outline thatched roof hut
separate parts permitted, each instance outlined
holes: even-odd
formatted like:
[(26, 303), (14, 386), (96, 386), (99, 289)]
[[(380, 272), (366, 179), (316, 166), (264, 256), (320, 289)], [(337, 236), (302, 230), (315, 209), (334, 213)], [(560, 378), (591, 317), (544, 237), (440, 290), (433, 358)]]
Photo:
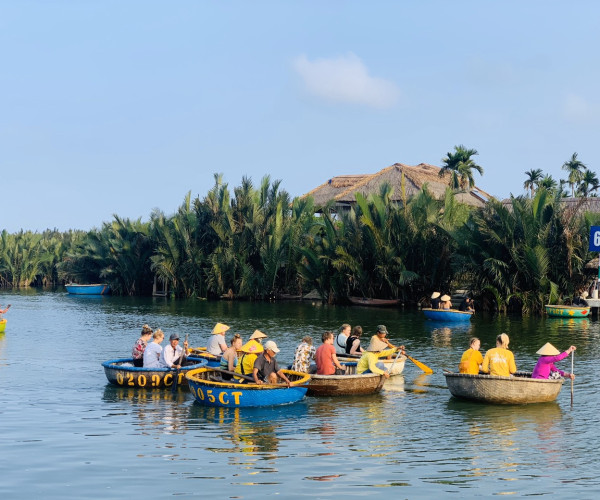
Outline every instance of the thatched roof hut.
[[(374, 174), (358, 175), (345, 175), (333, 177), (323, 184), (307, 193), (303, 197), (312, 196), (317, 207), (321, 207), (327, 204), (330, 200), (334, 200), (338, 209), (355, 205), (355, 193), (359, 192), (366, 197), (372, 193), (379, 193), (381, 184), (388, 183), (393, 189), (392, 201), (402, 202), (402, 176), (404, 180), (406, 197), (409, 198), (422, 189), (425, 184), (430, 192), (437, 198), (444, 198), (446, 189), (450, 186), (450, 175), (446, 173), (443, 177), (439, 177), (440, 168), (435, 166), (423, 163), (413, 166), (396, 163)], [(491, 196), (477, 187), (473, 187), (469, 190), (457, 192), (455, 196), (462, 203), (477, 207), (483, 206)]]

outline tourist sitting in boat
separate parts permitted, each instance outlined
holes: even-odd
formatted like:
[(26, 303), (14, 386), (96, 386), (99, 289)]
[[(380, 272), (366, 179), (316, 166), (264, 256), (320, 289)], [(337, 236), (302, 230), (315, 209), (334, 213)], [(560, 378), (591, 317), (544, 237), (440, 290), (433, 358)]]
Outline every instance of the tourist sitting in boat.
[(451, 297), (446, 294), (440, 298), (440, 304), (439, 309), (448, 310), (452, 308), (451, 299)]
[(275, 358), (276, 354), (280, 351), (275, 342), (270, 340), (265, 343), (264, 350), (257, 358), (254, 364), (253, 372), (252, 374), (256, 384), (261, 384), (265, 383), (272, 384), (278, 384), (278, 379), (282, 379), (288, 386), (292, 385), (290, 381), (280, 368)]
[(537, 351), (540, 356), (530, 378), (545, 379), (557, 377), (559, 375), (565, 378), (574, 379), (576, 375), (567, 373), (555, 367), (554, 363), (560, 361), (569, 356), (572, 352), (576, 350), (576, 346), (571, 346), (561, 354), (551, 343), (547, 343)]
[(462, 301), (459, 307), (459, 310), (465, 312), (469, 311), (473, 311), (474, 313), (474, 306), (473, 299), (469, 297), (465, 297)]
[(350, 336), (351, 332), (351, 325), (347, 324), (342, 324), (339, 332), (334, 342), (337, 354), (344, 354), (346, 351), (346, 346), (347, 340)]
[(134, 345), (132, 351), (133, 362), (134, 366), (139, 367), (143, 367), (143, 355), (149, 341), (152, 336), (153, 332), (152, 328), (148, 325), (144, 324), (142, 328), (141, 334)]
[(333, 345), (334, 336), (333, 332), (325, 332), (322, 336), (322, 345), (316, 350), (315, 357), (318, 375), (334, 375), (338, 369), (341, 374), (345, 373), (346, 367), (341, 365), (337, 357), (335, 348)]
[(357, 364), (356, 372), (357, 374), (372, 373), (383, 375), (386, 379), (390, 376), (389, 372), (385, 370), (385, 365), (379, 361), (379, 357), (384, 357), (391, 356), (395, 349), (385, 349), (387, 344), (378, 339), (377, 336), (373, 336), (367, 349), (363, 353)]
[(440, 292), (435, 291), (431, 296), (431, 308), (434, 309), (440, 309)]
[(185, 348), (187, 353), (188, 344), (185, 340), (183, 349), (179, 344), (179, 334), (171, 334), (169, 339), (170, 345), (164, 347), (159, 359), (161, 367), (165, 368), (180, 369), (183, 358), (182, 355)]
[(474, 336), (470, 341), (470, 347), (462, 355), (459, 366), (459, 373), (470, 374), (475, 375), (479, 374), (483, 361), (482, 355), (480, 351), (480, 340)]
[[(370, 342), (370, 346), (378, 346), (380, 351), (386, 349), (397, 349), (386, 337), (388, 333), (385, 325), (378, 325), (376, 334), (372, 337)], [(404, 345), (399, 348), (404, 349)], [(391, 351), (389, 355), (391, 358)]]
[(313, 343), (312, 338), (308, 335), (303, 337), (301, 342), (298, 346), (295, 351), (294, 361), (292, 365), (292, 370), (305, 373), (309, 373), (309, 369), (311, 364), (311, 360), (315, 359), (316, 348), (312, 345)]
[(347, 339), (345, 353), (353, 355), (360, 354), (364, 351), (363, 350), (360, 344), (360, 338), (363, 332), (362, 326), (355, 326), (352, 330), (351, 336)]
[(487, 351), (483, 360), (481, 371), (490, 375), (507, 377), (516, 372), (516, 366), (513, 353), (508, 350), (509, 338), (507, 334), (503, 333), (498, 335), (496, 341), (496, 347)]
[(161, 345), (160, 345), (164, 338), (164, 335), (161, 329), (158, 329), (153, 332), (153, 341), (148, 345), (144, 351), (143, 356), (143, 368), (160, 368), (160, 358), (163, 349)]
[(207, 347), (207, 352), (216, 356), (221, 356), (227, 349), (225, 338), (225, 332), (229, 330), (230, 327), (226, 325), (221, 323), (217, 323), (213, 329), (211, 333), (211, 337), (208, 342)]
[[(237, 365), (238, 361), (238, 352), (242, 347), (242, 340), (240, 335), (236, 333), (232, 338), (230, 342), (230, 347), (226, 349), (221, 358), (220, 363), (220, 368), (232, 372), (234, 371)], [(222, 374), (223, 380), (231, 380), (233, 375), (227, 374)]]
[[(258, 355), (265, 350), (259, 341), (261, 337), (255, 337), (253, 340), (252, 338), (240, 348), (241, 354), (234, 372), (244, 375), (252, 376), (254, 365)], [(267, 336), (256, 330), (253, 335), (254, 337), (257, 333)], [(238, 381), (244, 381), (240, 378), (237, 378)]]

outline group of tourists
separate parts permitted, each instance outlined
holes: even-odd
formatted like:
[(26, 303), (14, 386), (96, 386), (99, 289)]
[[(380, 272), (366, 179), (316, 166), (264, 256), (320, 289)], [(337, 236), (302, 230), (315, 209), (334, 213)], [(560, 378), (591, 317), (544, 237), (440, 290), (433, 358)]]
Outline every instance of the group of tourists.
[(351, 356), (357, 359), (356, 374), (375, 373), (389, 377), (389, 373), (380, 359), (392, 357), (393, 353), (397, 351), (404, 352), (404, 346), (393, 346), (386, 337), (388, 333), (386, 325), (379, 325), (375, 334), (371, 338), (368, 346), (365, 350), (359, 345), (363, 330), (361, 326), (352, 327), (348, 324), (343, 324), (334, 340), (334, 332), (328, 331), (322, 334), (322, 345), (315, 350), (310, 336), (305, 336), (296, 350), (292, 370), (307, 373), (315, 373), (319, 375), (341, 375), (347, 372), (347, 367), (339, 361), (338, 356)]
[[(431, 298), (431, 308), (434, 309), (448, 310), (452, 309), (452, 304), (450, 296), (446, 294), (442, 295), (437, 291), (432, 293)], [(474, 312), (474, 303), (472, 298), (468, 296), (464, 297), (459, 306), (460, 311), (470, 312)]]
[(183, 363), (184, 356), (187, 354), (188, 343), (184, 340), (184, 348), (179, 345), (179, 338), (178, 334), (171, 334), (169, 338), (169, 345), (164, 347), (160, 346), (164, 339), (164, 332), (160, 329), (153, 330), (148, 324), (143, 325), (141, 334), (133, 346), (132, 353), (133, 363), (135, 367), (154, 368), (165, 368), (180, 369)]
[[(496, 347), (488, 350), (483, 357), (480, 351), (481, 343), (478, 338), (471, 338), (470, 347), (463, 353), (459, 366), (459, 373), (476, 375), (481, 372), (496, 376), (508, 377), (517, 371), (513, 353), (508, 348), (510, 340), (507, 334), (503, 333), (496, 337)], [(530, 378), (544, 379), (553, 378), (561, 376), (566, 378), (575, 379), (575, 374), (567, 373), (557, 368), (554, 363), (567, 357), (576, 350), (576, 346), (571, 346), (565, 351), (561, 353), (551, 343), (547, 343), (536, 352), (540, 356)]]

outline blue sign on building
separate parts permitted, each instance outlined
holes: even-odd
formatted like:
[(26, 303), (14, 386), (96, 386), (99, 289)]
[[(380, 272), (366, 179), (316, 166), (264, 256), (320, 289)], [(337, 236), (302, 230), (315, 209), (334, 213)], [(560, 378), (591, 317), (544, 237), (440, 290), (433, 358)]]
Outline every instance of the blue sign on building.
[(600, 252), (600, 226), (591, 226), (590, 231), (589, 251), (593, 251)]

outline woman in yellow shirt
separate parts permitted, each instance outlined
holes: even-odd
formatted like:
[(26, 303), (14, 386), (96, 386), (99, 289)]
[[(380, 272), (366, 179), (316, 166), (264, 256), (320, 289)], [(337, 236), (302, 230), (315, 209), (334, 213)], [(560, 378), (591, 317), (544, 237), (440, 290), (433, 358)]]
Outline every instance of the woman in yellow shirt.
[(496, 347), (487, 351), (482, 363), (482, 371), (491, 375), (498, 376), (509, 377), (512, 373), (516, 372), (516, 367), (513, 353), (508, 350), (509, 338), (504, 332), (496, 338)]
[(480, 347), (480, 340), (474, 336), (470, 341), (470, 348), (464, 352), (461, 358), (459, 366), (459, 371), (460, 373), (477, 375), (483, 362), (483, 358), (481, 352), (479, 351)]

